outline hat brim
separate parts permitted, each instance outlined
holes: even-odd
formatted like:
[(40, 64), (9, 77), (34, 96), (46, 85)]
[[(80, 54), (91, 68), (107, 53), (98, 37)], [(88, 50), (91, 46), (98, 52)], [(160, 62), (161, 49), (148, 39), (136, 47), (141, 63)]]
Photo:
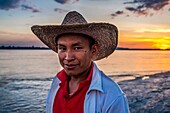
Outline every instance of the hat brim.
[(36, 36), (45, 44), (54, 51), (57, 52), (56, 47), (57, 46), (56, 41), (56, 37), (62, 34), (69, 33), (79, 33), (88, 35), (93, 38), (96, 42), (98, 47), (97, 53), (94, 59), (92, 60), (99, 60), (103, 58), (108, 56), (113, 53), (117, 46), (118, 42), (118, 32), (117, 27), (111, 24), (107, 23), (87, 23), (89, 24), (67, 25), (50, 25), (40, 26), (36, 25), (31, 27), (31, 29)]

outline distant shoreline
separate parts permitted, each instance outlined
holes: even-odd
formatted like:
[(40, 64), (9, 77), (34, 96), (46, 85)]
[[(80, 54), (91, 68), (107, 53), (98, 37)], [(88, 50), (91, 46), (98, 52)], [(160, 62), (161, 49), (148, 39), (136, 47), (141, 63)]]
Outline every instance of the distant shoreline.
[(138, 48), (123, 48), (119, 47), (115, 50), (154, 50), (165, 51), (170, 50), (170, 49), (164, 49), (166, 50), (160, 49), (144, 49), (140, 48), (142, 49)]
[[(0, 46), (0, 50), (50, 50), (50, 48), (46, 47), (34, 47), (36, 46), (27, 47), (13, 46)], [(133, 48), (125, 48), (119, 47), (115, 50), (154, 50), (165, 51), (169, 51), (170, 49), (163, 50), (161, 49), (147, 49)]]
[(50, 50), (50, 48), (44, 47), (35, 47), (33, 46), (29, 47), (25, 47), (11, 46), (0, 46), (0, 50)]

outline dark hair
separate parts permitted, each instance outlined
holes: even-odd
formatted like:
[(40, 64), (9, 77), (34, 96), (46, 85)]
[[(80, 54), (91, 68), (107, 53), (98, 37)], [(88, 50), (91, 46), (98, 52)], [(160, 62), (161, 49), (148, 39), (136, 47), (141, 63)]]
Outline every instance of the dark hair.
[(60, 37), (66, 35), (67, 35), (73, 34), (81, 36), (85, 38), (89, 41), (90, 46), (90, 50), (95, 43), (95, 40), (90, 36), (85, 34), (79, 33), (63, 33), (65, 34), (61, 34), (56, 37), (56, 44), (59, 38)]

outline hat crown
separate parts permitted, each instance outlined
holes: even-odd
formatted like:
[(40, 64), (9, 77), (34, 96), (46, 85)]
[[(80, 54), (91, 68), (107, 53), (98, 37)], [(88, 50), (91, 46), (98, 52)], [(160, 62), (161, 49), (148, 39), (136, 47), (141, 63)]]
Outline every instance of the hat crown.
[(65, 17), (62, 23), (62, 25), (69, 25), (82, 24), (87, 24), (87, 22), (83, 16), (79, 13), (75, 11), (71, 11), (73, 12), (69, 12)]

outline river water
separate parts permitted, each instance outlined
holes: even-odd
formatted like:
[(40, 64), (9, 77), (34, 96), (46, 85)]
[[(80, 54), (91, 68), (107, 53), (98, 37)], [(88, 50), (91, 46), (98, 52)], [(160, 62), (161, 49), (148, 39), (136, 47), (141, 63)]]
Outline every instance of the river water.
[[(50, 50), (0, 50), (0, 113), (41, 113), (45, 112), (45, 104), (47, 93), (51, 83), (52, 79), (61, 68), (58, 61), (57, 54)], [(116, 50), (112, 55), (105, 59), (96, 62), (99, 68), (105, 73), (113, 79), (118, 82), (124, 80), (133, 79), (139, 76), (148, 75), (161, 72), (170, 71), (170, 51), (130, 51)]]

